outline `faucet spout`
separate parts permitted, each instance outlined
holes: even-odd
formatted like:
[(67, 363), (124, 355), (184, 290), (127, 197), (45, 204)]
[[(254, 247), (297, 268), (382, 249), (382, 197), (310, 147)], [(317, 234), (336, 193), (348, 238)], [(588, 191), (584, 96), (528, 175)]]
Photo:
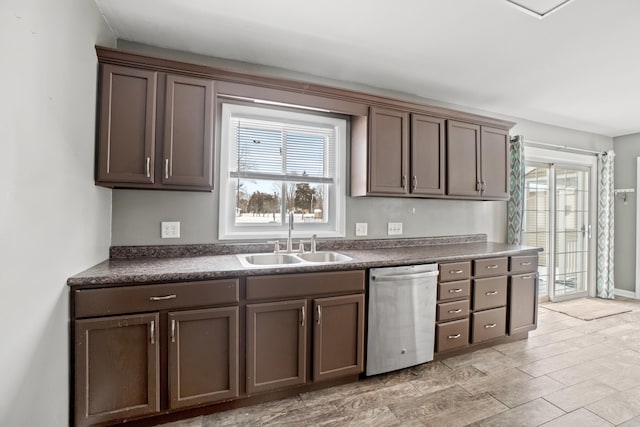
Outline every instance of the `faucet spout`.
[(291, 233), (294, 228), (294, 223), (293, 225), (294, 219), (294, 213), (290, 211), (289, 215), (288, 234), (287, 246), (286, 251), (289, 253), (293, 252), (292, 251), (292, 242)]

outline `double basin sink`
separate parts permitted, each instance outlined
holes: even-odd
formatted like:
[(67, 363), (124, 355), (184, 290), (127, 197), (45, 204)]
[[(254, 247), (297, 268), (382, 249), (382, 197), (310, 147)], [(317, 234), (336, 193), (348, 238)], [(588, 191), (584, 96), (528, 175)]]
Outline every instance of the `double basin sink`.
[(320, 251), (318, 252), (292, 253), (272, 253), (250, 254), (240, 254), (236, 256), (244, 266), (270, 266), (285, 265), (307, 263), (330, 263), (350, 261), (352, 258), (341, 253), (330, 251)]

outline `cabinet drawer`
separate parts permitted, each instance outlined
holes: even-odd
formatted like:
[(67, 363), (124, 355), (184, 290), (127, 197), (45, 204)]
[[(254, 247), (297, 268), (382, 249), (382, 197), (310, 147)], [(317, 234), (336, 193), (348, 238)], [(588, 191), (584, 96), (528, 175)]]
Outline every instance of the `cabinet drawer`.
[(220, 280), (150, 285), (133, 285), (120, 287), (84, 290), (75, 290), (75, 314), (77, 318), (152, 311), (171, 309), (227, 304), (237, 304), (239, 300), (239, 290), (238, 279), (224, 279)]
[(508, 270), (508, 257), (502, 257), (500, 258), (495, 258), (476, 260), (474, 262), (474, 277), (481, 277), (496, 276), (506, 274)]
[(470, 277), (471, 273), (471, 264), (469, 260), (464, 262), (442, 264), (439, 265), (439, 280), (442, 282), (456, 280), (466, 279)]
[(247, 277), (246, 282), (246, 300), (262, 300), (284, 298), (304, 298), (314, 295), (320, 295), (365, 292), (365, 278), (363, 269), (355, 271), (348, 271), (294, 274)]
[(466, 317), (468, 316), (469, 312), (469, 306), (470, 304), (468, 299), (464, 300), (437, 304), (437, 311), (436, 309), (437, 317), (437, 321), (443, 321)]
[(465, 298), (470, 296), (470, 280), (464, 280), (460, 281), (443, 283), (438, 283), (438, 300), (449, 300)]
[(500, 337), (506, 335), (506, 310), (505, 306), (500, 308), (478, 312), (472, 314), (472, 343), (476, 343), (491, 339)]
[(507, 278), (506, 276), (481, 279), (474, 279), (473, 300), (473, 310), (475, 311), (502, 306), (506, 305), (507, 299)]
[(510, 271), (513, 273), (536, 272), (537, 268), (538, 255), (531, 255), (529, 256), (514, 256), (510, 258)]
[(450, 322), (448, 322), (436, 325), (436, 352), (442, 352), (468, 346), (469, 340), (469, 318)]

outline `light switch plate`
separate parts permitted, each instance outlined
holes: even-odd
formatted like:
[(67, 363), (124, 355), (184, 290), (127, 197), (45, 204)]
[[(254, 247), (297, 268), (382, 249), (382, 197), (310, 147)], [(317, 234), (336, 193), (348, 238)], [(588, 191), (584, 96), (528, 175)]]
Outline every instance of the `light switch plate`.
[(368, 234), (368, 223), (356, 223), (355, 226), (355, 236), (367, 236)]
[(161, 224), (161, 238), (180, 238), (180, 221), (162, 221)]
[(388, 235), (402, 235), (403, 233), (403, 223), (401, 222), (389, 222), (388, 225)]

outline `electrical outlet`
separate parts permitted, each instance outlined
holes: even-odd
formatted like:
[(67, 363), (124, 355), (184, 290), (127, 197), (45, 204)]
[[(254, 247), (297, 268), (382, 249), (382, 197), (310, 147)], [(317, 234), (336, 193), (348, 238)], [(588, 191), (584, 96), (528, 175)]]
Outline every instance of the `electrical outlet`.
[(367, 236), (368, 234), (368, 223), (356, 223), (355, 226), (355, 236)]
[(403, 233), (403, 223), (401, 222), (389, 222), (388, 225), (388, 235), (402, 235)]
[(161, 238), (180, 238), (180, 221), (162, 221), (161, 224)]

